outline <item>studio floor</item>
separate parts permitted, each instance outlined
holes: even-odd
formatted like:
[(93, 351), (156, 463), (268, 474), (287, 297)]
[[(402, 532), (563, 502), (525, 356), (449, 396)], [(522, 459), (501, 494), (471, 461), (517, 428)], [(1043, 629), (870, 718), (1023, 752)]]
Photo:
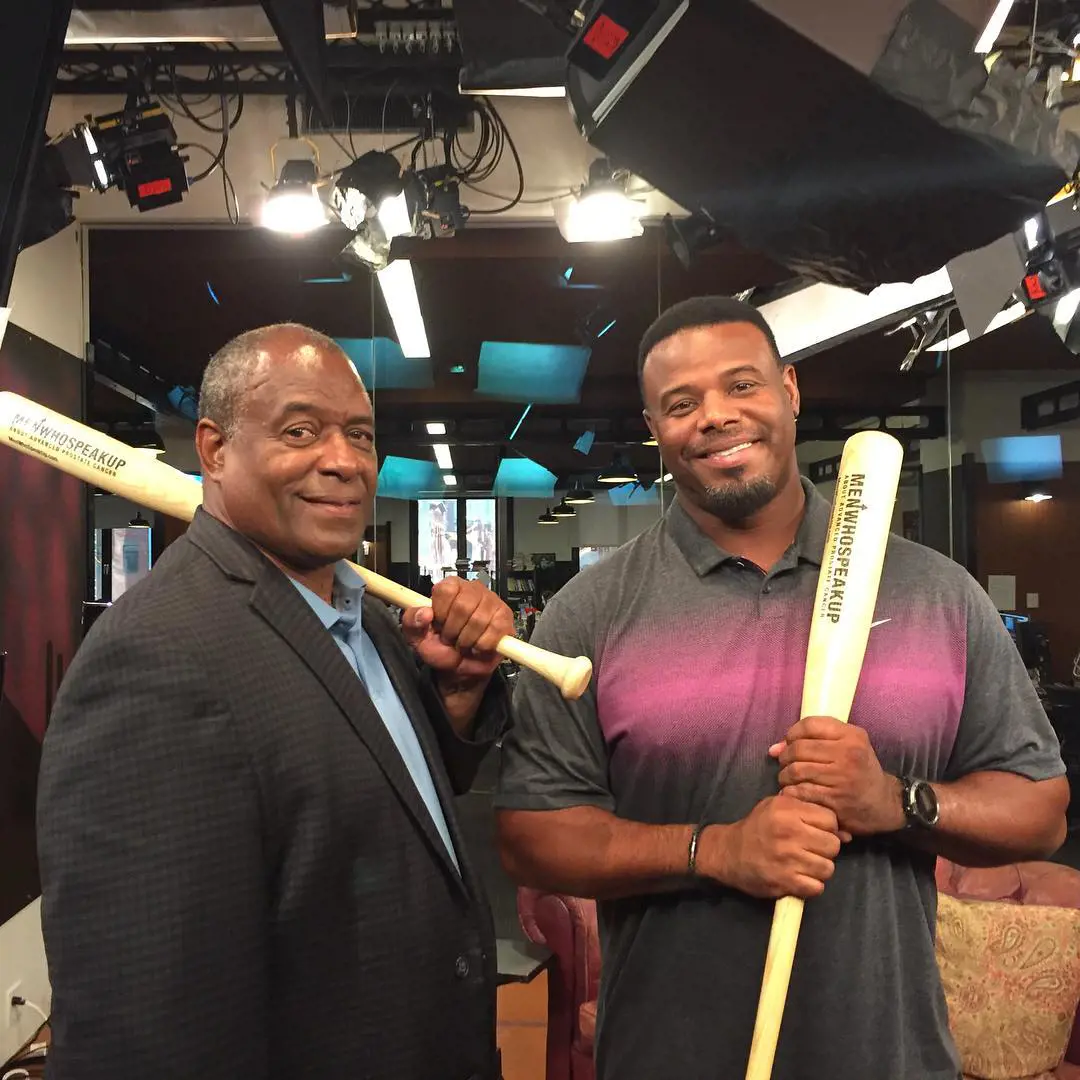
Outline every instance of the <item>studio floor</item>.
[(543, 972), (528, 984), (509, 984), (500, 988), (498, 994), (498, 1024), (497, 1039), (502, 1057), (503, 1080), (545, 1080), (545, 1059), (547, 1000), (547, 975)]

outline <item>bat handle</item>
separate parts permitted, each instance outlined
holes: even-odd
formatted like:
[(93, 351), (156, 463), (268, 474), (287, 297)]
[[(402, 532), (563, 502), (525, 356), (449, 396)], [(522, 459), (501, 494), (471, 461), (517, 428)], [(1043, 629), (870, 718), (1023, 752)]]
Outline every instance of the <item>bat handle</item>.
[(805, 903), (800, 897), (782, 897), (776, 901), (768, 946), (764, 972), (745, 1080), (770, 1080)]
[[(592, 662), (586, 656), (568, 657), (542, 649), (512, 636), (504, 636), (495, 648), (499, 654), (537, 673), (558, 687), (564, 698), (574, 700), (581, 696), (589, 684), (592, 674)], [(355, 563), (349, 565), (363, 578), (370, 592), (386, 602), (402, 608), (430, 606), (430, 599), (371, 570)]]

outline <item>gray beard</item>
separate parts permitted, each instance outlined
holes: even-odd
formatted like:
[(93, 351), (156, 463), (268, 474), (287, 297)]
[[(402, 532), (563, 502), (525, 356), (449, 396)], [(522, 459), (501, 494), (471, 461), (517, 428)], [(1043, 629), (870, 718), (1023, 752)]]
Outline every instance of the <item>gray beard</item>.
[(702, 507), (711, 514), (723, 521), (733, 523), (742, 522), (765, 507), (776, 496), (778, 488), (776, 483), (768, 477), (760, 477), (749, 481), (734, 481), (721, 487), (705, 488), (702, 494)]

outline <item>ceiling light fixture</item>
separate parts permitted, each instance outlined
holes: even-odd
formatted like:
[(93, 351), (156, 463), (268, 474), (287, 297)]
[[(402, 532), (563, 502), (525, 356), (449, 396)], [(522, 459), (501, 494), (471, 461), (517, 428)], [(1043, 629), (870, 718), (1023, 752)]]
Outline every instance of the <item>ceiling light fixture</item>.
[(316, 188), (318, 177), (317, 165), (313, 160), (295, 159), (286, 162), (283, 166), (278, 180), (267, 196), (262, 207), (261, 226), (270, 230), (296, 236), (306, 234), (329, 223), (326, 212)]
[(588, 181), (578, 194), (556, 210), (557, 225), (565, 240), (572, 243), (587, 242), (604, 242), (641, 236), (644, 230), (640, 219), (644, 210), (643, 204), (630, 198), (625, 192), (625, 179), (618, 179), (608, 160), (601, 157), (590, 166)]
[(411, 263), (409, 260), (396, 260), (377, 272), (376, 276), (401, 349), (406, 358), (430, 358), (431, 354)]
[(607, 469), (602, 471), (597, 478), (599, 483), (608, 484), (615, 484), (634, 483), (638, 481), (638, 477), (636, 471), (629, 462), (624, 454), (617, 452), (614, 456), (611, 466)]
[(442, 470), (449, 471), (453, 470), (453, 462), (449, 445), (444, 443), (437, 443), (433, 445), (433, 450), (437, 463)]
[(414, 234), (413, 218), (415, 198), (411, 202), (406, 189), (406, 177), (396, 156), (386, 151), (370, 151), (356, 159), (342, 171), (329, 196), (329, 206), (345, 227), (354, 234), (341, 254), (346, 260), (366, 266), (369, 270), (378, 271), (389, 265), (391, 244), (394, 237)]
[(577, 516), (576, 511), (573, 506), (568, 504), (565, 497), (556, 508), (551, 512), (554, 517), (566, 519), (574, 518)]
[(444, 473), (442, 478), (445, 485), (449, 487), (457, 486), (457, 479), (455, 474), (451, 473)]
[(545, 526), (558, 525), (560, 520), (551, 514), (551, 511), (549, 506), (543, 514), (539, 515), (537, 519), (537, 524)]
[(426, 422), (426, 430), (429, 435), (446, 435), (446, 424), (443, 422)]
[(575, 483), (571, 487), (564, 498), (563, 502), (569, 505), (587, 505), (594, 503), (594, 496), (592, 492), (579, 483)]
[(998, 0), (997, 5), (975, 45), (973, 52), (984, 55), (991, 52), (1004, 26), (1013, 5), (1013, 0)]

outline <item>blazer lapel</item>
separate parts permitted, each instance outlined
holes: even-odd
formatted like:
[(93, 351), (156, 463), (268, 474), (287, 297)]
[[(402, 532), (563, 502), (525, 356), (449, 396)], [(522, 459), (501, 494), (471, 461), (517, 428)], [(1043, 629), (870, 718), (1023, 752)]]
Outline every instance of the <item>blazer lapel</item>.
[[(402, 659), (400, 633), (397, 629), (387, 625), (384, 619), (369, 617), (370, 605), (381, 603), (372, 599), (364, 608), (364, 625), (382, 660), (389, 677), (403, 704), (415, 731), (433, 780), (461, 869), (460, 877), (447, 856), (447, 864), (459, 880), (465, 878), (471, 892), (474, 883), (464, 837), (460, 834), (453, 793), (435, 736), (429, 725), (419, 718), (427, 715), (415, 683), (415, 669), (406, 669)], [(445, 845), (440, 841), (440, 847), (445, 854)]]
[(442, 840), (398, 750), (363, 685), (342, 655), (333, 638), (294, 587), (281, 572), (268, 563), (258, 579), (251, 599), (252, 608), (268, 622), (309, 667), (330, 694), (359, 738), (363, 741), (432, 848), (454, 878), (460, 879)]

